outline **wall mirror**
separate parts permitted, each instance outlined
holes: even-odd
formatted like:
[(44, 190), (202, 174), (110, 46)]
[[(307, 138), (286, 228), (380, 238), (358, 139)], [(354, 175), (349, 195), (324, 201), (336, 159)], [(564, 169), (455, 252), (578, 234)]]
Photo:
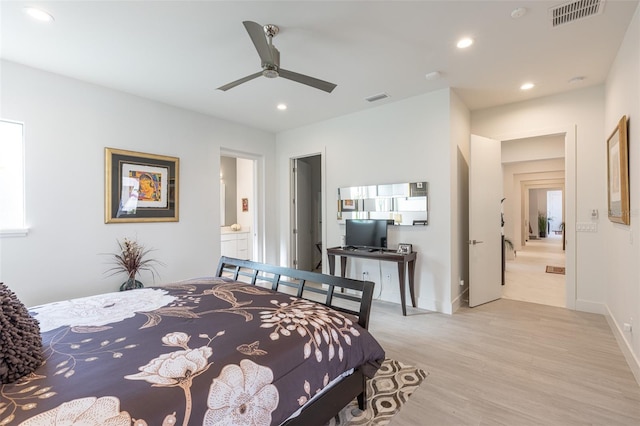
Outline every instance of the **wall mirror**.
[(348, 187), (338, 188), (338, 205), (337, 220), (342, 221), (349, 219), (393, 219), (395, 225), (428, 225), (428, 182), (411, 182), (405, 183)]

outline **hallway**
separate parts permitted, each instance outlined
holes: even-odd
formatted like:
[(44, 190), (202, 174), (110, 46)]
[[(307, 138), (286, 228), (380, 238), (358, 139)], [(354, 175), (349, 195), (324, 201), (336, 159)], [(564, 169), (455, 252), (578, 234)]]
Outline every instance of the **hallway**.
[(565, 307), (565, 275), (545, 272), (547, 266), (565, 266), (565, 254), (562, 248), (562, 236), (551, 235), (546, 238), (537, 240), (529, 240), (523, 250), (518, 250), (515, 259), (507, 258), (506, 267), (505, 284), (502, 291), (502, 298), (530, 302), (552, 306)]

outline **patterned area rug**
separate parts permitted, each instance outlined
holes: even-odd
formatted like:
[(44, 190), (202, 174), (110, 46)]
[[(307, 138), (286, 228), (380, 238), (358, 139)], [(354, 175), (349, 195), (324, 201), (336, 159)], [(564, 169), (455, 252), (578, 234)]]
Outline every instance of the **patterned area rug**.
[(428, 375), (421, 369), (390, 359), (385, 360), (373, 379), (367, 382), (367, 408), (364, 412), (359, 409), (355, 399), (325, 426), (364, 425), (388, 425), (393, 416), (399, 412), (402, 406)]
[(565, 267), (551, 266), (546, 266), (546, 272), (549, 273), (561, 274), (564, 275), (565, 273)]

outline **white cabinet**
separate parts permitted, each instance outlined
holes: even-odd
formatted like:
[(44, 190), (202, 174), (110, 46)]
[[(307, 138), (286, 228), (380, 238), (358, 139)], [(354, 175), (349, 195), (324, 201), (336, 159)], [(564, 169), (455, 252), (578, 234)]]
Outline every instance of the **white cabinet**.
[(251, 248), (250, 239), (250, 232), (246, 231), (239, 231), (223, 232), (221, 235), (221, 255), (231, 257), (242, 259), (250, 259), (250, 246)]

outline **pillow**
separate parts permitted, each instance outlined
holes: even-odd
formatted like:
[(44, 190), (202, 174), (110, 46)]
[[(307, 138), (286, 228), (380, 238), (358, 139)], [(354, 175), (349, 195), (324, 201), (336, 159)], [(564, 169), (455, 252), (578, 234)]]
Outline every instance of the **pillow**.
[(42, 340), (38, 321), (30, 315), (25, 306), (20, 302), (16, 296), (5, 284), (0, 282), (0, 383), (5, 384), (12, 383), (36, 370), (43, 363)]

